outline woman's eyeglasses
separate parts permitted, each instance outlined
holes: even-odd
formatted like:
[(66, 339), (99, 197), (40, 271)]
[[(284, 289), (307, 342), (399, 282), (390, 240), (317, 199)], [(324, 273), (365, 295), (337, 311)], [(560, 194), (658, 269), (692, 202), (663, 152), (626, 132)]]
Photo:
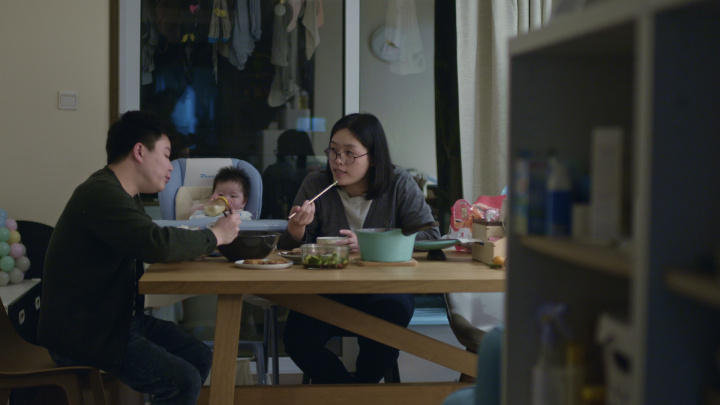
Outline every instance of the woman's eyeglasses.
[(333, 148), (328, 148), (324, 150), (325, 155), (331, 160), (334, 161), (339, 157), (341, 162), (346, 165), (352, 165), (356, 159), (368, 155), (368, 153), (361, 155), (356, 155), (349, 151), (342, 152), (338, 152)]

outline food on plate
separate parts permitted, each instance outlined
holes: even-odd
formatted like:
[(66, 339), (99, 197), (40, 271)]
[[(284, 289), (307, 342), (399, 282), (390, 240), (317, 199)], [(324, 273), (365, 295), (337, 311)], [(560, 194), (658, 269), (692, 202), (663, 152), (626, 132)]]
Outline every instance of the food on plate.
[(248, 259), (243, 261), (243, 264), (257, 264), (261, 265), (274, 264), (284, 264), (289, 263), (289, 261), (280, 259), (267, 259), (269, 260), (261, 259)]

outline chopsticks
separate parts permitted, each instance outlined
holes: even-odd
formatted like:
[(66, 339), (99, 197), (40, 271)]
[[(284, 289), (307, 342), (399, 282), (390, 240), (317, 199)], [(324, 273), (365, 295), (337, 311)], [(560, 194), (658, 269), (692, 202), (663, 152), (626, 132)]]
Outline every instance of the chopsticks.
[[(336, 181), (334, 182), (323, 190), (308, 202), (312, 202), (311, 203), (321, 196), (331, 188), (337, 185), (338, 181)], [(289, 216), (288, 219), (290, 219), (294, 217), (297, 212)]]

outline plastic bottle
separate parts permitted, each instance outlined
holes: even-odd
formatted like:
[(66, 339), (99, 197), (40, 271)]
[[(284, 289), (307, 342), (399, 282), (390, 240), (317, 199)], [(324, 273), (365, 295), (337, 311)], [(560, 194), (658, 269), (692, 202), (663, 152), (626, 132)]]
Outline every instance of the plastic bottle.
[(585, 382), (585, 347), (578, 343), (568, 343), (565, 351), (566, 359), (566, 389), (567, 387), (566, 402), (567, 405), (581, 405), (583, 402), (583, 389)]
[(583, 387), (581, 392), (582, 400), (581, 405), (605, 405), (606, 397), (606, 388), (601, 385), (587, 385)]
[(513, 184), (513, 206), (511, 224), (513, 232), (519, 235), (524, 235), (528, 234), (528, 223), (529, 193), (530, 174), (529, 161), (529, 152), (522, 152), (514, 159), (515, 172), (515, 176)]
[(547, 235), (552, 236), (569, 236), (571, 232), (571, 211), (572, 207), (571, 192), (571, 182), (567, 167), (554, 156), (549, 158), (548, 167), (548, 175), (547, 180), (545, 230)]
[(539, 311), (539, 319), (541, 327), (541, 345), (538, 359), (532, 370), (532, 405), (551, 405), (566, 404), (567, 393), (566, 368), (558, 332), (566, 332), (559, 317), (565, 312), (565, 306), (561, 304), (544, 304)]

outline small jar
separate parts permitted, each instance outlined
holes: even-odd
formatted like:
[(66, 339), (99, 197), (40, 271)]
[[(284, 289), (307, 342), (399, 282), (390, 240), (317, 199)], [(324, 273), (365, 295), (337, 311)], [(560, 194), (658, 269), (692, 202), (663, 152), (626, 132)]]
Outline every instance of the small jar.
[(307, 269), (339, 269), (347, 267), (349, 260), (349, 247), (346, 245), (330, 245), (308, 244), (301, 245), (303, 267)]

